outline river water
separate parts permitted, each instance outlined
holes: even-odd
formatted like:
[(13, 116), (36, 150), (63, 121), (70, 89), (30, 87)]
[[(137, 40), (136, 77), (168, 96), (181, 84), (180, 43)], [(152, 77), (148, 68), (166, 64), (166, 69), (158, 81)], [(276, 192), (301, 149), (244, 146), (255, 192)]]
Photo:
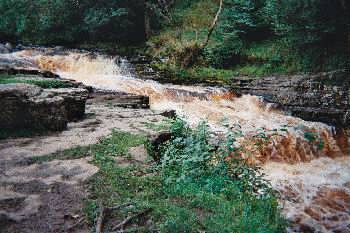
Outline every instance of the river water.
[[(241, 154), (250, 162), (261, 165), (273, 187), (281, 193), (280, 202), (286, 217), (293, 222), (289, 232), (350, 232), (350, 156), (344, 155), (344, 135), (338, 134), (333, 127), (317, 122), (308, 122), (298, 118), (287, 115), (270, 104), (264, 102), (262, 98), (256, 96), (244, 95), (239, 97), (225, 88), (163, 84), (149, 80), (142, 80), (133, 75), (125, 63), (118, 63), (116, 58), (108, 56), (97, 55), (76, 51), (57, 53), (49, 49), (31, 49), (5, 55), (0, 55), (0, 59), (8, 61), (19, 68), (48, 70), (58, 74), (63, 78), (76, 80), (88, 85), (98, 88), (149, 96), (152, 110), (176, 110), (177, 114), (183, 116), (189, 123), (194, 125), (203, 120), (207, 121), (211, 128), (218, 133), (224, 133), (229, 128), (242, 131), (244, 135), (238, 141), (249, 153)], [(255, 135), (262, 135), (270, 140), (263, 140)]]

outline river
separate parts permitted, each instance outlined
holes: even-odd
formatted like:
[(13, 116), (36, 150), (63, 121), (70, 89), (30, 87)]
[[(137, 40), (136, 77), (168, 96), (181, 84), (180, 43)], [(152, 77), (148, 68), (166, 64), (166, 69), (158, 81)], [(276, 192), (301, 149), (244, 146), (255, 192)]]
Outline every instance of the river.
[[(289, 232), (350, 232), (350, 156), (345, 155), (341, 137), (336, 132), (334, 128), (325, 124), (317, 122), (309, 122), (286, 114), (267, 103), (260, 97), (248, 95), (238, 96), (226, 89), (217, 87), (187, 86), (163, 84), (150, 80), (143, 80), (136, 77), (124, 63), (118, 63), (115, 57), (92, 54), (85, 52), (74, 51), (57, 53), (49, 49), (29, 49), (14, 53), (0, 56), (0, 58), (14, 62), (19, 67), (30, 69), (39, 69), (51, 71), (67, 79), (72, 79), (97, 88), (131, 93), (150, 97), (151, 110), (174, 110), (191, 124), (194, 125), (203, 120), (207, 121), (211, 128), (218, 133), (223, 133), (229, 129), (241, 130), (244, 136), (239, 139), (241, 146), (246, 148), (251, 153), (242, 155), (249, 161), (262, 166), (267, 178), (271, 181), (273, 187), (281, 193), (280, 201), (284, 214), (292, 223)], [(264, 135), (270, 140), (262, 142), (262, 146), (255, 146), (257, 132)]]

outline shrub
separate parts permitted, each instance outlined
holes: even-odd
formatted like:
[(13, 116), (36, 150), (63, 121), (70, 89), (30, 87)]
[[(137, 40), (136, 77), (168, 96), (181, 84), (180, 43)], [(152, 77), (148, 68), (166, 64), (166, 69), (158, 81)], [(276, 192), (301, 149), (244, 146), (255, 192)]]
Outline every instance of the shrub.
[[(127, 231), (135, 228), (139, 232), (193, 232), (242, 233), (251, 232), (262, 233), (283, 232), (287, 224), (282, 217), (276, 198), (269, 185), (259, 174), (257, 169), (246, 165), (243, 160), (231, 156), (241, 149), (232, 146), (237, 135), (233, 133), (227, 135), (226, 143), (221, 143), (219, 149), (209, 141), (211, 134), (207, 126), (203, 123), (196, 129), (191, 129), (182, 119), (177, 119), (171, 126), (173, 137), (169, 142), (164, 144), (162, 148), (164, 156), (160, 163), (152, 167), (138, 166), (130, 161), (130, 166), (118, 166), (115, 157), (126, 155), (128, 148), (147, 143), (145, 137), (122, 132), (114, 130), (111, 136), (101, 140), (97, 145), (90, 146), (89, 152), (94, 158), (94, 163), (100, 168), (99, 172), (90, 182), (90, 197), (85, 208), (87, 217), (93, 225), (97, 217), (98, 202), (102, 202), (107, 206), (114, 206), (127, 203), (134, 204), (129, 208), (121, 209), (112, 213), (113, 219), (123, 219), (143, 209), (153, 209), (148, 215), (133, 221), (133, 227), (123, 229)], [(105, 229), (111, 229), (107, 222)], [(151, 225), (144, 224), (151, 221)]]

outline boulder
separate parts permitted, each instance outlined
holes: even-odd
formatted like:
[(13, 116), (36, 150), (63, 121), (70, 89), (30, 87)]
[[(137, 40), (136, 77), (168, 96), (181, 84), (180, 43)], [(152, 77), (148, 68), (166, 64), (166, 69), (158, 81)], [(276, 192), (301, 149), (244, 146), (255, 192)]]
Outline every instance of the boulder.
[(242, 94), (249, 94), (261, 96), (268, 102), (276, 103), (284, 110), (295, 116), (299, 117), (305, 120), (318, 121), (337, 126), (342, 127), (346, 126), (350, 124), (350, 73), (346, 71), (333, 71), (335, 72), (322, 73), (314, 75), (275, 76), (271, 77), (267, 77), (253, 78), (245, 77), (233, 79), (231, 87), (235, 93)]
[(137, 95), (126, 93), (104, 90), (95, 89), (90, 93), (90, 97), (103, 102), (109, 102), (113, 104), (113, 106), (127, 108), (139, 108), (148, 109), (150, 106), (149, 101), (149, 97), (145, 96)]
[(5, 53), (10, 53), (11, 51), (12, 50), (8, 49), (6, 45), (0, 43), (0, 54)]
[(57, 89), (50, 89), (44, 92), (45, 94), (46, 92), (48, 96), (53, 97), (57, 96), (64, 99), (63, 104), (67, 114), (67, 117), (68, 121), (72, 121), (82, 119), (85, 113), (85, 107), (86, 101), (88, 97), (88, 91), (84, 89), (76, 88), (61, 88)]
[(0, 104), (1, 108), (0, 115), (0, 128), (6, 130), (30, 129), (39, 130), (62, 130), (66, 128), (68, 122), (73, 119), (79, 119), (84, 115), (85, 109), (85, 103), (88, 96), (87, 90), (78, 88), (52, 89), (43, 89), (34, 85), (24, 84), (7, 84), (3, 85), (0, 85)]
[(11, 43), (7, 42), (4, 46), (6, 48), (11, 52), (13, 49), (13, 47)]
[(153, 152), (151, 155), (155, 161), (159, 162), (161, 158), (160, 150), (162, 145), (163, 144), (172, 139), (172, 133), (169, 131), (161, 131), (154, 134), (149, 137), (149, 142)]
[(177, 115), (175, 110), (167, 110), (165, 111), (160, 113), (160, 115), (171, 119), (176, 119)]

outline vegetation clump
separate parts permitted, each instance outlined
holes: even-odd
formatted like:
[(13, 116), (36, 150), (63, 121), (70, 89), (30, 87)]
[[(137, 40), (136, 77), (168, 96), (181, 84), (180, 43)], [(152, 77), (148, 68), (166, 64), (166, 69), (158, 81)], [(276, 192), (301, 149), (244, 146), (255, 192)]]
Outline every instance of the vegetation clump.
[[(127, 156), (128, 148), (148, 143), (145, 137), (117, 131), (113, 131), (112, 135), (93, 147), (90, 152), (94, 158), (94, 162), (100, 169), (99, 173), (93, 178), (90, 184), (91, 195), (86, 206), (86, 212), (92, 225), (96, 224), (99, 213), (98, 207), (101, 202), (107, 207), (119, 206), (128, 203), (127, 207), (112, 212), (113, 219), (124, 219), (128, 216), (134, 216), (149, 210), (145, 215), (132, 219), (133, 227), (123, 228), (140, 232), (199, 232), (284, 232), (286, 225), (285, 221), (282, 217), (275, 194), (268, 183), (263, 178), (256, 168), (248, 166), (244, 161), (234, 155), (241, 149), (234, 146), (234, 133), (228, 135), (228, 140), (217, 148), (209, 142), (210, 132), (204, 123), (200, 125), (195, 129), (190, 129), (183, 121), (178, 119), (172, 125), (173, 138), (162, 146), (162, 152), (163, 156), (159, 164), (151, 166), (142, 166), (130, 162), (129, 166), (118, 166), (118, 158)], [(110, 230), (116, 225), (109, 221), (105, 228)]]

